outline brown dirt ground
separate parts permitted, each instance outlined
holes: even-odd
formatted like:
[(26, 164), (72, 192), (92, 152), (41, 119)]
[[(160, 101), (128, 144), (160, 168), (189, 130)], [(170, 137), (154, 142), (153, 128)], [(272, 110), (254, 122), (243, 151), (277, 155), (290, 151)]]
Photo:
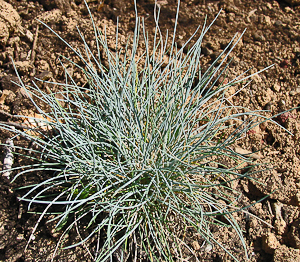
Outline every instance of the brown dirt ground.
[[(275, 115), (286, 110), (300, 105), (300, 34), (300, 6), (292, 5), (282, 1), (264, 0), (214, 0), (182, 0), (177, 34), (179, 46), (189, 38), (199, 24), (204, 22), (205, 14), (210, 22), (220, 9), (224, 10), (204, 39), (202, 65), (208, 65), (218, 55), (234, 35), (248, 29), (235, 50), (229, 78), (251, 68), (250, 74), (274, 63), (272, 68), (255, 77), (249, 86), (235, 97), (232, 103), (252, 109), (270, 109), (268, 116)], [(245, 205), (251, 204), (277, 189), (269, 198), (251, 207), (249, 211), (273, 226), (271, 227), (254, 218), (242, 216), (237, 217), (244, 231), (250, 261), (300, 261), (300, 209), (300, 161), (299, 157), (300, 119), (299, 111), (295, 109), (275, 119), (278, 123), (292, 132), (293, 136), (288, 135), (283, 129), (273, 124), (262, 124), (248, 134), (237, 146), (250, 151), (262, 150), (259, 162), (268, 162), (273, 169), (257, 174), (256, 179), (265, 186), (249, 181), (240, 181), (238, 185), (242, 193), (241, 202)], [(79, 41), (76, 26), (84, 33), (87, 41), (93, 41), (90, 19), (82, 0), (71, 0), (71, 5), (63, 5), (69, 1), (34, 0), (5, 0), (12, 5), (5, 12), (2, 8), (8, 8), (4, 1), (0, 0), (0, 91), (0, 121), (15, 121), (7, 114), (32, 115), (34, 108), (22, 90), (9, 81), (16, 79), (9, 56), (13, 57), (24, 82), (28, 82), (36, 76), (61, 82), (64, 76), (57, 58), (58, 54), (70, 55), (68, 50), (50, 31), (36, 21), (36, 17), (49, 25), (73, 46), (77, 46)], [(25, 254), (24, 249), (37, 217), (27, 212), (26, 205), (18, 201), (17, 197), (22, 191), (12, 191), (13, 188), (30, 182), (28, 175), (11, 185), (2, 177), (0, 183), (0, 261), (49, 261), (58, 238), (44, 219)], [(133, 32), (135, 21), (133, 0), (108, 0), (102, 1), (89, 0), (89, 6), (96, 22), (99, 27), (107, 26), (108, 39), (114, 42), (116, 20), (119, 15), (121, 42), (124, 42), (128, 34)], [(199, 261), (232, 261), (225, 253), (217, 248), (207, 252), (200, 250), (197, 236), (189, 235), (190, 244)], [(175, 0), (158, 0), (161, 7), (160, 24), (163, 32), (173, 28), (177, 4)], [(240, 244), (232, 232), (224, 230), (215, 233), (217, 238), (241, 260), (245, 261)], [(154, 0), (138, 1), (138, 14), (144, 18), (150, 33), (154, 25), (153, 14)], [(75, 250), (63, 251), (55, 261), (90, 261), (83, 247)], [(85, 81), (78, 72), (70, 67), (74, 78), (83, 85)], [(10, 135), (1, 130), (1, 143)], [(195, 261), (192, 255), (188, 255), (186, 261)], [(17, 158), (15, 164), (22, 164), (21, 159)], [(33, 40), (37, 39), (35, 50)], [(36, 38), (37, 25), (39, 30)], [(295, 3), (299, 1), (288, 1)]]

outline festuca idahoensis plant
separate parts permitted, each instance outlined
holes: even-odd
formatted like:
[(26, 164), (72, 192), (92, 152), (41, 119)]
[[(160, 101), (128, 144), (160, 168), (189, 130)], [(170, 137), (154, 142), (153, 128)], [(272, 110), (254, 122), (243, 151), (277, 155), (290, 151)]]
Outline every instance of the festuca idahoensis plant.
[[(134, 261), (140, 261), (142, 256), (152, 261), (174, 261), (182, 246), (192, 251), (181, 231), (189, 229), (201, 236), (203, 245), (220, 246), (237, 262), (232, 252), (216, 239), (211, 231), (211, 226), (232, 227), (240, 239), (247, 258), (247, 250), (241, 229), (234, 217), (234, 212), (248, 212), (237, 204), (240, 193), (235, 191), (231, 185), (237, 180), (249, 178), (257, 165), (244, 155), (234, 150), (233, 145), (249, 130), (263, 121), (272, 120), (264, 117), (262, 111), (252, 111), (232, 104), (226, 92), (232, 85), (239, 85), (239, 89), (233, 96), (249, 84), (253, 75), (245, 73), (226, 82), (220, 80), (226, 77), (230, 63), (229, 55), (243, 35), (236, 34), (225, 49), (205, 71), (201, 62), (201, 45), (204, 37), (216, 18), (209, 24), (205, 22), (180, 49), (176, 43), (176, 31), (179, 9), (179, 0), (173, 35), (163, 37), (159, 27), (159, 8), (155, 13), (156, 28), (153, 37), (149, 37), (145, 29), (144, 21), (136, 15), (135, 31), (123, 50), (120, 46), (117, 26), (115, 51), (109, 49), (106, 34), (97, 28), (90, 13), (95, 36), (96, 50), (92, 50), (78, 29), (84, 48), (80, 50), (73, 47), (46, 25), (80, 60), (80, 65), (66, 57), (62, 59), (78, 68), (87, 79), (87, 85), (79, 86), (62, 63), (65, 73), (65, 83), (46, 82), (60, 88), (59, 92), (44, 91), (39, 88), (39, 83), (45, 81), (37, 79), (30, 86), (23, 83), (19, 75), (19, 86), (27, 92), (41, 117), (32, 119), (39, 124), (28, 130), (14, 129), (2, 123), (2, 128), (16, 133), (14, 138), (21, 136), (35, 144), (35, 150), (15, 146), (16, 152), (22, 150), (24, 156), (35, 162), (31, 165), (11, 167), (10, 171), (18, 171), (14, 178), (35, 172), (46, 172), (45, 180), (31, 186), (20, 200), (29, 202), (28, 209), (34, 204), (44, 207), (33, 230), (34, 234), (42, 218), (47, 218), (49, 214), (61, 234), (57, 248), (71, 248), (81, 244), (85, 245), (94, 261), (109, 261), (119, 255), (119, 260), (124, 261), (129, 257)], [(64, 246), (64, 238), (71, 232), (78, 232), (78, 241), (68, 246)], [(196, 35), (200, 34), (186, 54), (182, 51)], [(47, 105), (44, 110), (37, 105)]]

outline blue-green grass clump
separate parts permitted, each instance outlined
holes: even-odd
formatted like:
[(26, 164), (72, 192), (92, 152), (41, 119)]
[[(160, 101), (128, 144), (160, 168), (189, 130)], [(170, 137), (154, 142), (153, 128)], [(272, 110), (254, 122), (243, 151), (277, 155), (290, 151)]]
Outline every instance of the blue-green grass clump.
[[(35, 119), (48, 127), (48, 133), (38, 127), (31, 130), (14, 130), (17, 136), (22, 136), (36, 144), (35, 156), (29, 155), (36, 163), (26, 167), (15, 167), (11, 170), (22, 170), (14, 177), (37, 171), (45, 171), (52, 176), (31, 187), (21, 200), (29, 202), (29, 209), (32, 204), (39, 204), (45, 207), (34, 229), (33, 234), (42, 218), (63, 206), (63, 210), (55, 215), (56, 226), (62, 233), (58, 247), (62, 244), (66, 234), (75, 228), (82, 235), (78, 242), (65, 248), (87, 243), (94, 261), (104, 261), (112, 257), (120, 249), (134, 257), (144, 254), (152, 261), (176, 261), (174, 257), (186, 239), (178, 231), (188, 227), (201, 234), (203, 242), (218, 245), (237, 260), (224, 244), (217, 241), (210, 229), (212, 225), (231, 227), (236, 231), (247, 254), (242, 232), (231, 212), (246, 211), (236, 205), (239, 194), (230, 187), (233, 181), (251, 175), (250, 160), (232, 149), (232, 145), (254, 126), (266, 120), (259, 111), (251, 111), (234, 105), (225, 97), (228, 87), (239, 84), (241, 89), (248, 85), (251, 75), (243, 74), (226, 83), (219, 80), (228, 73), (228, 56), (242, 36), (235, 35), (220, 56), (204, 71), (201, 62), (201, 44), (205, 35), (213, 23), (199, 27), (193, 36), (200, 31), (200, 36), (185, 55), (183, 50), (192, 38), (182, 47), (178, 48), (175, 40), (178, 11), (172, 37), (163, 37), (158, 25), (159, 15), (157, 11), (155, 35), (149, 40), (143, 21), (137, 16), (132, 45), (129, 40), (124, 49), (119, 48), (117, 28), (115, 51), (111, 52), (107, 42), (106, 33), (99, 30), (92, 19), (97, 50), (91, 50), (83, 35), (79, 32), (84, 47), (81, 51), (72, 47), (52, 30), (82, 62), (82, 67), (66, 57), (62, 58), (79, 68), (87, 80), (87, 84), (79, 87), (65, 68), (65, 83), (47, 83), (59, 86), (61, 91), (54, 93), (44, 92), (37, 86), (42, 80), (36, 80), (32, 86), (24, 85), (21, 80), (19, 85), (31, 95), (33, 104), (44, 119)], [(248, 171), (242, 172), (241, 162), (248, 162)], [(38, 105), (37, 100), (47, 105), (47, 110), (42, 110)], [(225, 166), (222, 158), (236, 164)], [(142, 56), (137, 54), (143, 42)], [(108, 66), (104, 66), (101, 57), (105, 57)], [(227, 223), (217, 219), (221, 214)], [(2, 128), (10, 130), (9, 126), (2, 124)]]

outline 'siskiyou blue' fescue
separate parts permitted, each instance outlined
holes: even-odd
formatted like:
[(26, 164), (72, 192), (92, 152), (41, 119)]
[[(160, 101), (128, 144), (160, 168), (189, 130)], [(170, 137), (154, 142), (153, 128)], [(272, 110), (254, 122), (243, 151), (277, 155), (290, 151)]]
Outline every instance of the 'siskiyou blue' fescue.
[[(236, 179), (248, 178), (255, 163), (233, 150), (233, 144), (249, 130), (263, 121), (267, 121), (262, 112), (249, 110), (234, 105), (227, 99), (226, 92), (231, 86), (239, 84), (240, 90), (248, 86), (251, 76), (246, 73), (225, 83), (219, 80), (227, 74), (229, 55), (243, 35), (236, 35), (215, 61), (204, 71), (201, 62), (201, 45), (203, 38), (215, 20), (209, 25), (205, 21), (183, 47), (178, 48), (175, 40), (179, 6), (179, 1), (173, 37), (163, 37), (159, 28), (159, 10), (155, 12), (156, 29), (153, 37), (148, 36), (143, 21), (136, 15), (136, 24), (131, 45), (129, 40), (124, 50), (119, 48), (117, 25), (115, 53), (108, 47), (106, 33), (99, 30), (91, 17), (97, 49), (91, 50), (82, 33), (78, 30), (84, 46), (82, 50), (74, 48), (49, 28), (82, 62), (80, 66), (67, 58), (63, 58), (78, 67), (89, 83), (79, 87), (65, 68), (66, 79), (64, 83), (49, 83), (60, 87), (60, 99), (53, 93), (45, 92), (38, 87), (41, 80), (36, 79), (32, 86), (24, 85), (20, 78), (20, 85), (32, 98), (32, 102), (43, 117), (35, 120), (48, 127), (48, 133), (37, 126), (34, 130), (22, 131), (13, 129), (2, 123), (1, 127), (34, 142), (37, 147), (34, 158), (30, 156), (35, 162), (29, 166), (12, 167), (11, 171), (23, 170), (14, 177), (44, 170), (53, 175), (40, 183), (33, 185), (21, 199), (29, 203), (29, 208), (34, 204), (44, 205), (44, 210), (32, 233), (36, 231), (39, 222), (56, 206), (64, 206), (64, 210), (55, 216), (56, 226), (62, 233), (58, 246), (63, 245), (65, 235), (75, 228), (82, 236), (78, 242), (63, 248), (68, 248), (87, 243), (93, 261), (104, 261), (113, 257), (116, 252), (122, 250), (124, 262), (126, 253), (137, 262), (144, 253), (151, 261), (177, 261), (182, 246), (193, 251), (185, 242), (186, 238), (179, 232), (189, 227), (202, 236), (202, 242), (221, 246), (233, 259), (237, 260), (227, 244), (216, 240), (210, 229), (212, 224), (222, 227), (232, 227), (240, 239), (247, 258), (247, 252), (242, 232), (232, 213), (248, 211), (237, 205), (238, 193), (231, 186)], [(186, 54), (182, 51), (198, 31), (200, 36)], [(47, 111), (38, 107), (37, 99), (47, 105)], [(105, 57), (107, 66), (102, 65), (101, 57)], [(248, 169), (244, 171), (242, 165), (248, 162)], [(224, 164), (224, 158), (229, 164)]]

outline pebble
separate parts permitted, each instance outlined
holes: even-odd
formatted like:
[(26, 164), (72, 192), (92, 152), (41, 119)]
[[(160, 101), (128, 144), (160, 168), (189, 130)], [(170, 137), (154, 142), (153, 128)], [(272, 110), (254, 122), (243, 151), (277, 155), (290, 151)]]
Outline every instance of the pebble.
[(51, 230), (51, 234), (54, 238), (58, 238), (60, 235), (60, 234), (56, 228)]
[(53, 76), (51, 72), (49, 71), (44, 71), (40, 73), (35, 76), (37, 78), (41, 80), (46, 81), (52, 78)]
[(279, 84), (274, 84), (273, 86), (273, 90), (277, 92), (281, 92), (280, 91), (281, 88)]
[(10, 170), (14, 161), (14, 157), (13, 153), (14, 149), (14, 144), (12, 139), (9, 138), (5, 141), (4, 152), (3, 169), (4, 173), (3, 171), (2, 176), (8, 178), (6, 179), (10, 179), (10, 175), (11, 171)]
[(192, 244), (194, 250), (197, 251), (201, 249), (201, 248), (198, 242), (196, 241), (195, 240)]
[(272, 102), (268, 102), (264, 107), (264, 109), (269, 111), (270, 109), (271, 111)]
[(39, 60), (36, 64), (36, 65), (40, 71), (50, 71), (50, 67), (48, 63), (46, 62), (48, 61), (43, 60)]
[(285, 109), (286, 102), (284, 102), (286, 101), (282, 99), (280, 100), (279, 101), (279, 106), (281, 109)]
[(211, 251), (213, 248), (212, 244), (208, 243), (206, 243), (201, 249), (201, 251), (203, 251), (207, 253)]
[(235, 148), (235, 152), (242, 155), (246, 157), (250, 157), (256, 159), (261, 159), (262, 157), (263, 156), (259, 153), (252, 153), (252, 151), (247, 150), (237, 147)]
[(218, 51), (220, 48), (220, 44), (217, 42), (209, 42), (207, 45), (207, 47), (214, 51)]
[(33, 33), (31, 31), (27, 30), (26, 29), (25, 36), (26, 37), (28, 41), (33, 42), (34, 38)]
[(7, 43), (11, 46), (15, 45), (13, 44), (18, 44), (20, 41), (20, 37), (16, 36), (17, 37), (11, 37), (8, 41)]
[(292, 90), (288, 93), (292, 96), (296, 95), (300, 93), (300, 87), (296, 88), (296, 90)]
[(0, 104), (4, 104), (5, 102), (6, 97), (10, 94), (11, 91), (9, 90), (5, 90), (7, 89), (3, 90), (3, 91), (0, 98)]
[(285, 221), (281, 218), (277, 219), (276, 219), (274, 223), (274, 226), (278, 235), (283, 235), (285, 232), (287, 225)]
[(16, 238), (19, 242), (20, 241), (24, 240), (24, 235), (22, 234), (18, 234)]
[(35, 240), (37, 238), (33, 235), (31, 235), (30, 240)]
[(287, 6), (284, 8), (285, 12), (290, 13), (295, 13), (295, 11), (289, 7)]
[(256, 41), (258, 41), (262, 42), (266, 40), (264, 36), (263, 35), (256, 32), (256, 33), (253, 34), (253, 39)]
[(263, 25), (264, 24), (268, 26), (271, 26), (272, 25), (271, 18), (269, 16), (263, 15), (261, 16), (260, 17), (260, 21)]
[(163, 68), (167, 66), (169, 63), (170, 58), (169, 57), (168, 55), (164, 55), (163, 58), (162, 66)]
[(262, 247), (265, 252), (269, 254), (273, 254), (277, 247), (281, 245), (280, 244), (277, 239), (274, 233), (268, 232), (270, 233), (268, 233), (262, 237)]
[(287, 224), (282, 217), (282, 203), (278, 202), (277, 202), (273, 204), (272, 204), (274, 212), (275, 212), (275, 219), (274, 226), (278, 234), (280, 235), (284, 234), (284, 233), (286, 229)]
[(213, 51), (211, 50), (207, 47), (202, 47), (202, 53), (206, 56), (208, 56), (213, 54)]

